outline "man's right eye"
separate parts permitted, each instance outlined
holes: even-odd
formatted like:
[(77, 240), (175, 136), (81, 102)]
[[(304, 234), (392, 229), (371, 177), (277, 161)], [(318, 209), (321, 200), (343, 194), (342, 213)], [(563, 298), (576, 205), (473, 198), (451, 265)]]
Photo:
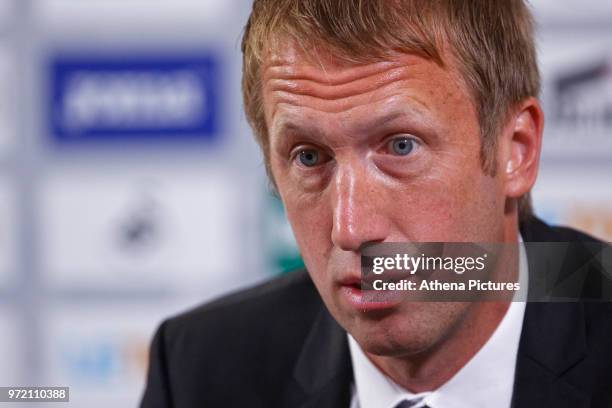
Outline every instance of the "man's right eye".
[(307, 167), (310, 168), (322, 165), (333, 158), (323, 150), (319, 148), (313, 147), (307, 147), (305, 146), (295, 151), (293, 160), (296, 161), (299, 166)]
[(315, 149), (309, 149), (304, 149), (300, 151), (298, 155), (298, 159), (301, 164), (307, 167), (313, 167), (320, 163), (320, 156), (319, 152)]

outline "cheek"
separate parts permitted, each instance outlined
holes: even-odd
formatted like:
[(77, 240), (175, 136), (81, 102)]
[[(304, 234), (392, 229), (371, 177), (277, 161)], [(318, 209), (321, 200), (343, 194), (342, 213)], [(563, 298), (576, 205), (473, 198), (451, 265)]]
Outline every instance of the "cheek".
[(428, 176), (407, 185), (400, 191), (395, 191), (388, 201), (393, 203), (393, 217), (398, 228), (406, 238), (423, 242), (448, 241), (475, 241), (489, 239), (486, 230), (487, 224), (500, 209), (499, 188), (496, 180), (484, 174), (477, 163), (473, 166), (468, 167), (457, 164), (442, 166)]
[(284, 192), (281, 194), (285, 207), (287, 217), (290, 223), (298, 246), (309, 271), (320, 271), (325, 269), (325, 265), (332, 247), (331, 237), (332, 225), (332, 212), (325, 199), (325, 194), (320, 194), (316, 199), (310, 195), (298, 192), (297, 190), (289, 188), (283, 190), (280, 185), (278, 189)]
[[(273, 156), (271, 163), (272, 172), (275, 177), (277, 188), (284, 206), (286, 214), (301, 254), (307, 268), (312, 275), (325, 270), (330, 251), (332, 247), (331, 238), (332, 224), (333, 226), (332, 213), (325, 192), (316, 193), (306, 192), (291, 177), (289, 170), (276, 161)], [(312, 277), (317, 281), (317, 276)]]

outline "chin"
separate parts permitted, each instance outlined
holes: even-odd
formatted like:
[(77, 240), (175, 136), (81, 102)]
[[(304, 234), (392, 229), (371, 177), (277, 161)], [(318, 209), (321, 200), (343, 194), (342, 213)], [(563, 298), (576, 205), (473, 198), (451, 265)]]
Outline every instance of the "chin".
[(348, 331), (366, 352), (372, 354), (391, 357), (416, 355), (429, 349), (437, 343), (441, 327), (434, 325), (429, 321), (413, 316), (399, 315), (395, 314), (379, 320), (359, 319)]
[(422, 333), (407, 331), (398, 334), (389, 332), (375, 331), (377, 332), (356, 333), (352, 334), (363, 350), (370, 354), (388, 357), (404, 357), (417, 355), (427, 351), (436, 344), (436, 338), (427, 335)]
[(404, 308), (385, 316), (374, 318), (365, 315), (357, 316), (347, 330), (366, 352), (377, 355), (392, 357), (417, 355), (429, 351), (451, 334), (453, 328), (461, 318), (465, 311), (461, 304), (427, 302), (406, 304), (408, 311)]

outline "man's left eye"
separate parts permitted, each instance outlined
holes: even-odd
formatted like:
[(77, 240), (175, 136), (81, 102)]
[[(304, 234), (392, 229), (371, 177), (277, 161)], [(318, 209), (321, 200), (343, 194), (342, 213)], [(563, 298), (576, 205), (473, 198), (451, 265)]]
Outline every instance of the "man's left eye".
[(415, 146), (415, 142), (412, 138), (406, 137), (397, 137), (389, 140), (387, 147), (388, 152), (400, 156), (405, 156), (409, 154), (414, 150)]

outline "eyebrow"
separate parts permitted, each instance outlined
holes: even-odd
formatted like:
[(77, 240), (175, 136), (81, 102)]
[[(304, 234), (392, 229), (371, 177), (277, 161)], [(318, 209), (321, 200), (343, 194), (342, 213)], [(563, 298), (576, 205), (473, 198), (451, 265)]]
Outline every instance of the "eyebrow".
[(404, 123), (423, 131), (431, 132), (435, 129), (432, 126), (432, 120), (435, 120), (435, 113), (431, 111), (428, 107), (418, 100), (414, 98), (410, 98), (410, 104), (404, 98), (394, 102), (394, 106), (387, 112), (383, 112), (379, 115), (373, 117), (367, 118), (361, 123), (356, 124), (355, 131), (361, 133), (370, 133), (373, 129), (377, 130), (384, 129), (399, 119), (405, 119)]
[[(350, 131), (357, 135), (362, 135), (365, 141), (373, 131), (379, 130), (383, 130), (391, 124), (399, 119), (409, 117), (414, 126), (429, 133), (433, 131), (430, 122), (431, 117), (429, 112), (418, 107), (410, 106), (406, 104), (401, 105), (379, 116), (375, 117), (364, 118), (360, 123), (355, 123), (351, 125)], [(313, 143), (324, 143), (328, 139), (324, 132), (318, 127), (314, 121), (301, 119), (297, 121), (292, 120), (291, 115), (287, 115), (280, 120), (271, 133), (280, 136), (274, 139), (279, 139), (276, 147), (281, 150), (289, 149), (289, 145), (298, 135)]]
[[(303, 125), (288, 118), (284, 117), (271, 129), (270, 136), (270, 142), (277, 141), (277, 143), (271, 143), (272, 149), (283, 152), (289, 150), (293, 138), (292, 136), (296, 134), (307, 136), (314, 142), (322, 135), (319, 129), (314, 126), (307, 125)], [(317, 136), (310, 136), (314, 133), (320, 134)], [(276, 137), (273, 135), (279, 135)]]
[[(275, 133), (292, 132), (300, 134), (321, 134), (320, 129), (310, 123), (304, 125), (286, 118), (283, 118), (280, 122), (274, 129)], [(405, 116), (408, 112), (404, 110), (395, 110), (375, 119), (372, 121), (366, 120), (367, 123), (360, 124), (357, 126), (359, 130), (368, 130), (381, 127), (401, 117)]]
[(358, 131), (363, 132), (368, 131), (372, 129), (377, 129), (383, 127), (391, 122), (405, 116), (409, 113), (405, 110), (400, 110), (395, 110), (369, 121), (364, 121), (368, 123), (363, 123), (358, 125)]

